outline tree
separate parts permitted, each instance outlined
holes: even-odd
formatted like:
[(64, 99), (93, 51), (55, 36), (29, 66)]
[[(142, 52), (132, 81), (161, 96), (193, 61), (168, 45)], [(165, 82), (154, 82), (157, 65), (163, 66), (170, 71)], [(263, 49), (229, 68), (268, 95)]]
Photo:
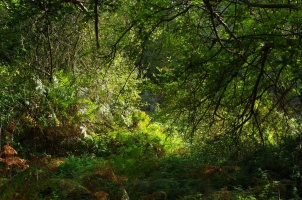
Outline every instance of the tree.
[[(139, 99), (137, 88), (139, 82), (136, 78), (136, 72), (132, 62), (121, 55), (111, 43), (117, 36), (110, 37), (111, 26), (105, 26), (102, 33), (97, 36), (103, 41), (96, 41), (92, 35), (95, 30), (94, 1), (84, 3), (76, 1), (3, 1), (0, 5), (0, 9), (4, 11), (1, 28), (3, 37), (0, 44), (6, 48), (0, 50), (2, 68), (0, 76), (6, 81), (1, 83), (1, 110), (1, 123), (8, 134), (13, 135), (9, 130), (10, 121), (14, 120), (18, 131), (13, 141), (2, 140), (1, 143), (18, 143), (42, 150), (64, 153), (58, 144), (67, 143), (73, 143), (84, 137), (83, 130), (99, 134), (103, 134), (119, 126), (126, 126), (126, 119), (131, 116), (131, 112)], [(102, 8), (103, 14), (97, 17), (107, 19), (106, 23), (110, 23), (118, 17), (108, 18), (116, 7), (114, 2), (103, 2), (96, 6)]]
[[(297, 126), (289, 123), (289, 118), (300, 119), (301, 103), (300, 53), (301, 39), (300, 3), (294, 0), (289, 3), (264, 1), (260, 3), (249, 1), (158, 1), (140, 1), (130, 4), (130, 9), (136, 10), (131, 15), (133, 27), (129, 28), (135, 36), (138, 46), (139, 56), (135, 57), (139, 68), (147, 71), (146, 76), (152, 78), (154, 93), (166, 99), (161, 106), (167, 118), (174, 118), (174, 121), (183, 121), (183, 131), (190, 134), (186, 136), (209, 134), (212, 137), (223, 134), (229, 135), (237, 145), (251, 136), (262, 144), (268, 141), (269, 136), (273, 131), (276, 137), (280, 134), (286, 134), (291, 131), (288, 127)], [(152, 77), (155, 73), (156, 77)]]
[[(13, 65), (20, 69), (20, 63), (30, 66), (30, 73), (34, 80), (41, 80), (46, 87), (53, 87), (58, 74), (63, 78), (69, 77), (67, 83), (77, 84), (74, 90), (75, 98), (82, 98), (76, 91), (86, 88), (90, 91), (88, 103), (100, 105), (99, 99), (105, 100), (111, 108), (120, 108), (112, 111), (119, 116), (124, 116), (124, 106), (128, 99), (136, 101), (138, 97), (138, 91), (130, 92), (139, 85), (135, 75), (151, 80), (151, 86), (143, 89), (142, 93), (155, 95), (152, 101), (159, 102), (165, 118), (179, 123), (182, 131), (187, 138), (206, 136), (215, 137), (224, 134), (229, 135), (236, 144), (251, 138), (263, 144), (271, 137), (276, 139), (280, 133), (286, 134), (298, 128), (301, 108), (300, 48), (301, 44), (300, 1), (277, 2), (263, 1), (259, 3), (255, 1), (161, 1), (157, 0), (145, 1), (122, 0), (118, 1), (84, 1), (54, 0), (52, 1), (3, 1), (0, 7), (3, 12), (2, 29), (4, 38), (0, 44), (5, 48), (0, 52), (1, 60), (6, 65)], [(98, 95), (101, 85), (98, 81), (104, 82), (111, 92)], [(114, 86), (110, 85), (115, 78), (122, 76), (121, 82)], [(58, 105), (54, 105), (49, 110), (60, 110)], [(290, 123), (289, 119), (296, 119), (295, 123)], [(88, 80), (92, 84), (85, 87)], [(120, 97), (127, 90), (126, 96)], [(15, 63), (17, 57), (19, 65)], [(84, 108), (80, 106), (76, 110)]]

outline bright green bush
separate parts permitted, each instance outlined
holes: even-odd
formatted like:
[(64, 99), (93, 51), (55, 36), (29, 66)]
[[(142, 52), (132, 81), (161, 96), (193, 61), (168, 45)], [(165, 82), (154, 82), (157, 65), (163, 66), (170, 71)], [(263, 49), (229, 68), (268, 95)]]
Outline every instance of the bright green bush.
[(169, 137), (163, 133), (163, 129), (160, 124), (154, 123), (150, 123), (150, 118), (144, 112), (136, 111), (132, 116), (132, 127), (128, 130), (122, 130), (109, 133), (112, 139), (111, 140), (110, 147), (113, 153), (110, 157), (117, 170), (128, 175), (133, 176), (143, 176), (149, 173), (154, 170), (157, 164), (159, 158), (161, 158), (166, 155), (176, 152), (179, 148), (183, 147), (180, 139), (176, 137)]

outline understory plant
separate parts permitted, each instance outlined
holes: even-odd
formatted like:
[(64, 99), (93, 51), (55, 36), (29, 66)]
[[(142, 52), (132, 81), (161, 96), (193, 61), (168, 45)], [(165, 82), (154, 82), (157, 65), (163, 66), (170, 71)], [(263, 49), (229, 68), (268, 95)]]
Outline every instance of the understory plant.
[(109, 147), (112, 152), (110, 159), (118, 172), (128, 175), (128, 176), (141, 177), (148, 175), (152, 170), (155, 170), (159, 159), (177, 152), (182, 146), (182, 140), (175, 135), (173, 137), (169, 136), (163, 133), (163, 128), (161, 124), (155, 123), (151, 123), (149, 116), (145, 112), (141, 111), (137, 111), (132, 114), (131, 121), (132, 123), (129, 129), (116, 131), (109, 133), (111, 138), (109, 143)]

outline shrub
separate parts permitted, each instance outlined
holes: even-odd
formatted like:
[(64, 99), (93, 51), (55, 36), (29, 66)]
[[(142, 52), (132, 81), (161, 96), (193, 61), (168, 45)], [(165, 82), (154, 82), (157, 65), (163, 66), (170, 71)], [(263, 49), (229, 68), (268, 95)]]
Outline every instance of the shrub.
[(96, 158), (87, 156), (77, 157), (73, 156), (69, 156), (69, 157), (65, 159), (65, 162), (61, 164), (58, 168), (57, 178), (58, 177), (62, 178), (79, 179), (84, 176), (88, 173), (90, 173), (93, 171), (97, 171), (100, 167), (104, 165), (104, 159), (100, 158)]
[(130, 130), (122, 130), (109, 133), (112, 139), (109, 144), (109, 148), (111, 149), (113, 154), (110, 157), (117, 171), (121, 173), (126, 174), (130, 176), (144, 176), (148, 174), (155, 169), (159, 158), (177, 151), (177, 149), (181, 147), (181, 140), (176, 137), (172, 138), (169, 137), (163, 133), (163, 130), (160, 124), (154, 123), (150, 123), (150, 118), (143, 112), (138, 111), (133, 114), (133, 123)]

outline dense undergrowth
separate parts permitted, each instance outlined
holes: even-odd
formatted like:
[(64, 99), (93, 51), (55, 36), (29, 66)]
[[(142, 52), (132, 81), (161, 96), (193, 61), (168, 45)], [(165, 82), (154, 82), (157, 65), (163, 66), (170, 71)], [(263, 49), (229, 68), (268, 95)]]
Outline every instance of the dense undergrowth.
[(0, 5), (0, 195), (0, 200), (39, 200), (60, 199), (133, 200), (212, 200), (216, 199), (263, 200), (291, 200), (302, 199), (302, 117), (302, 76), (301, 72), (302, 42), (301, 1), (267, 0), (260, 1), (166, 0), (135, 1), (131, 0), (43, 0), (1, 0)]
[[(196, 145), (186, 145), (179, 139), (171, 139), (162, 133), (160, 125), (150, 123), (148, 117), (141, 113), (141, 118), (137, 124), (129, 130), (118, 131), (110, 133), (110, 137), (106, 138), (95, 135), (83, 139), (79, 144), (83, 149), (82, 154), (69, 152), (64, 156), (37, 153), (27, 155), (27, 167), (19, 168), (19, 162), (12, 162), (9, 166), (7, 162), (3, 162), (3, 173), (1, 177), (0, 199), (28, 200), (35, 199), (73, 199), (124, 200), (128, 199), (147, 200), (175, 199), (186, 200), (209, 199), (243, 199), (247, 200), (262, 199), (301, 199), (302, 195), (301, 161), (302, 157), (301, 150), (301, 139), (297, 137), (288, 138), (278, 145), (255, 146), (254, 149), (242, 150), (234, 157), (221, 146), (221, 140), (226, 142), (227, 138), (212, 140)], [(20, 160), (16, 152), (11, 146), (9, 155), (2, 152), (2, 160), (10, 156)]]

